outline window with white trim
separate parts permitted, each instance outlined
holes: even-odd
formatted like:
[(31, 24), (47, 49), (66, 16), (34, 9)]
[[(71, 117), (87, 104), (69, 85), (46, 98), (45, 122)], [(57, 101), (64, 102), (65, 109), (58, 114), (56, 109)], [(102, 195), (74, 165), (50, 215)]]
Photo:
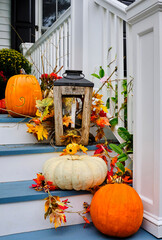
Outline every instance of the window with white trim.
[(70, 7), (71, 1), (72, 0), (43, 0), (42, 5), (43, 3), (42, 20), (42, 33), (48, 29), (62, 14)]

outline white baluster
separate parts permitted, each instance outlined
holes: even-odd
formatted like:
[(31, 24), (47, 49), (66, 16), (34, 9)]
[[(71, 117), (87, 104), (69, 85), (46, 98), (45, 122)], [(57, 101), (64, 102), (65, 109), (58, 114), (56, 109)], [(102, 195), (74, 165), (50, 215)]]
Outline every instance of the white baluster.
[[(63, 42), (64, 44), (63, 39), (63, 26), (61, 26), (60, 29), (60, 67), (64, 66), (63, 65), (63, 60), (64, 56), (63, 47), (64, 47)], [(63, 69), (61, 69), (61, 72), (60, 70), (59, 75), (62, 75), (63, 73)]]
[(131, 24), (130, 26), (127, 22), (126, 25), (126, 32), (127, 50), (127, 85), (128, 87), (127, 92), (128, 90), (127, 97), (127, 122), (128, 126), (127, 127), (129, 132), (132, 133), (133, 133), (133, 88), (132, 90), (133, 86), (133, 57), (132, 53), (133, 55), (132, 47), (133, 49), (132, 42), (132, 37)]
[(67, 63), (68, 59), (68, 50), (67, 46), (68, 40), (68, 31), (67, 26), (67, 22), (68, 21), (64, 22), (64, 71), (67, 70), (67, 64), (68, 62)]
[(71, 16), (68, 20), (68, 69), (71, 69), (72, 66), (71, 65), (72, 49), (71, 43), (73, 41), (71, 40), (72, 38), (71, 33), (72, 35), (71, 26)]
[(122, 83), (123, 83), (124, 75), (124, 68), (123, 63), (124, 59), (123, 48), (123, 20), (118, 17), (117, 18), (117, 64), (118, 68), (117, 72), (118, 82), (118, 125), (120, 126), (124, 126), (124, 109), (122, 109), (122, 106), (124, 102), (124, 95), (122, 94), (123, 90)]
[[(116, 65), (116, 62), (114, 61), (116, 57), (116, 17), (113, 13), (109, 13), (109, 23), (110, 21), (109, 28), (109, 34), (110, 38), (109, 43), (110, 41), (110, 47), (111, 49), (109, 53), (109, 63), (113, 62), (113, 61), (115, 62), (111, 64), (110, 67), (109, 75), (113, 72)], [(115, 104), (112, 100), (111, 98), (114, 98), (115, 96), (115, 90), (116, 82), (114, 81), (115, 77), (114, 75), (111, 79), (112, 80), (111, 84), (113, 89), (110, 88), (110, 111), (110, 115), (113, 116), (115, 115)]]

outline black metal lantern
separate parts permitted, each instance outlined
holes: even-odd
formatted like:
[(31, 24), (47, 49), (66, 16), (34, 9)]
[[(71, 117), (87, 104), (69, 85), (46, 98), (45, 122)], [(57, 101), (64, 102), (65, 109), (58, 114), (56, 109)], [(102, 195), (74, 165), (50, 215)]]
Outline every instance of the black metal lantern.
[(88, 145), (89, 138), (90, 122), (91, 109), (93, 88), (94, 84), (84, 78), (84, 74), (80, 71), (72, 70), (66, 70), (64, 74), (63, 73), (63, 78), (58, 80), (54, 83), (53, 91), (54, 95), (54, 101), (55, 123), (55, 141), (56, 145), (62, 145), (61, 141), (60, 136), (63, 136), (64, 132), (63, 131), (63, 116), (62, 99), (66, 97), (71, 98), (81, 98), (83, 103), (82, 108), (82, 117), (81, 134), (81, 138), (80, 143), (84, 145)]

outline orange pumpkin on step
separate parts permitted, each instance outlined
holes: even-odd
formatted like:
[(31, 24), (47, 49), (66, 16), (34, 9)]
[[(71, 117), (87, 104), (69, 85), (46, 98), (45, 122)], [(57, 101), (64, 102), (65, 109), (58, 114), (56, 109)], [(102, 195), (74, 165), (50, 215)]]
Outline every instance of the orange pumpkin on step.
[(90, 212), (93, 223), (98, 230), (104, 234), (115, 237), (122, 237), (122, 238), (130, 236), (137, 232), (141, 225), (143, 217), (143, 205), (141, 200), (139, 196), (135, 190), (127, 184), (119, 183), (115, 183), (113, 184), (108, 184), (100, 188), (95, 194), (92, 200), (91, 205)]
[(23, 115), (34, 116), (36, 112), (37, 108), (35, 107), (36, 103), (36, 100), (42, 100), (42, 94), (40, 86), (38, 81), (35, 76), (24, 74), (21, 74), (13, 76), (8, 80), (5, 92), (5, 96), (6, 106), (7, 109), (13, 111), (13, 112), (8, 111), (10, 115), (14, 117), (19, 117)]

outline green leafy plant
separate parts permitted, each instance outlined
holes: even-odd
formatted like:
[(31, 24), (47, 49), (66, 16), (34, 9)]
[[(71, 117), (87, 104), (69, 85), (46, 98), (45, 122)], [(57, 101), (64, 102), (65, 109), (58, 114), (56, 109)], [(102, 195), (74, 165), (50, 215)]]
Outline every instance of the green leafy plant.
[(126, 142), (124, 142), (118, 146), (120, 146), (120, 148), (124, 148), (125, 147), (126, 152), (127, 150), (127, 154), (132, 154), (133, 152), (133, 134), (130, 134), (126, 128), (120, 127), (118, 128), (118, 132), (119, 136)]
[(118, 132), (119, 136), (125, 141), (123, 143), (118, 145), (111, 143), (109, 145), (110, 148), (118, 154), (117, 159), (116, 165), (123, 173), (125, 170), (123, 163), (124, 162), (128, 159), (129, 154), (132, 154), (133, 152), (133, 135), (128, 132), (128, 130), (122, 127), (120, 127), (118, 128)]
[(31, 73), (31, 65), (29, 61), (19, 52), (13, 49), (5, 49), (5, 48), (0, 50), (0, 71), (3, 71), (4, 76), (8, 79), (7, 80), (12, 76), (20, 73), (20, 69), (22, 69), (23, 68), (27, 74)]

